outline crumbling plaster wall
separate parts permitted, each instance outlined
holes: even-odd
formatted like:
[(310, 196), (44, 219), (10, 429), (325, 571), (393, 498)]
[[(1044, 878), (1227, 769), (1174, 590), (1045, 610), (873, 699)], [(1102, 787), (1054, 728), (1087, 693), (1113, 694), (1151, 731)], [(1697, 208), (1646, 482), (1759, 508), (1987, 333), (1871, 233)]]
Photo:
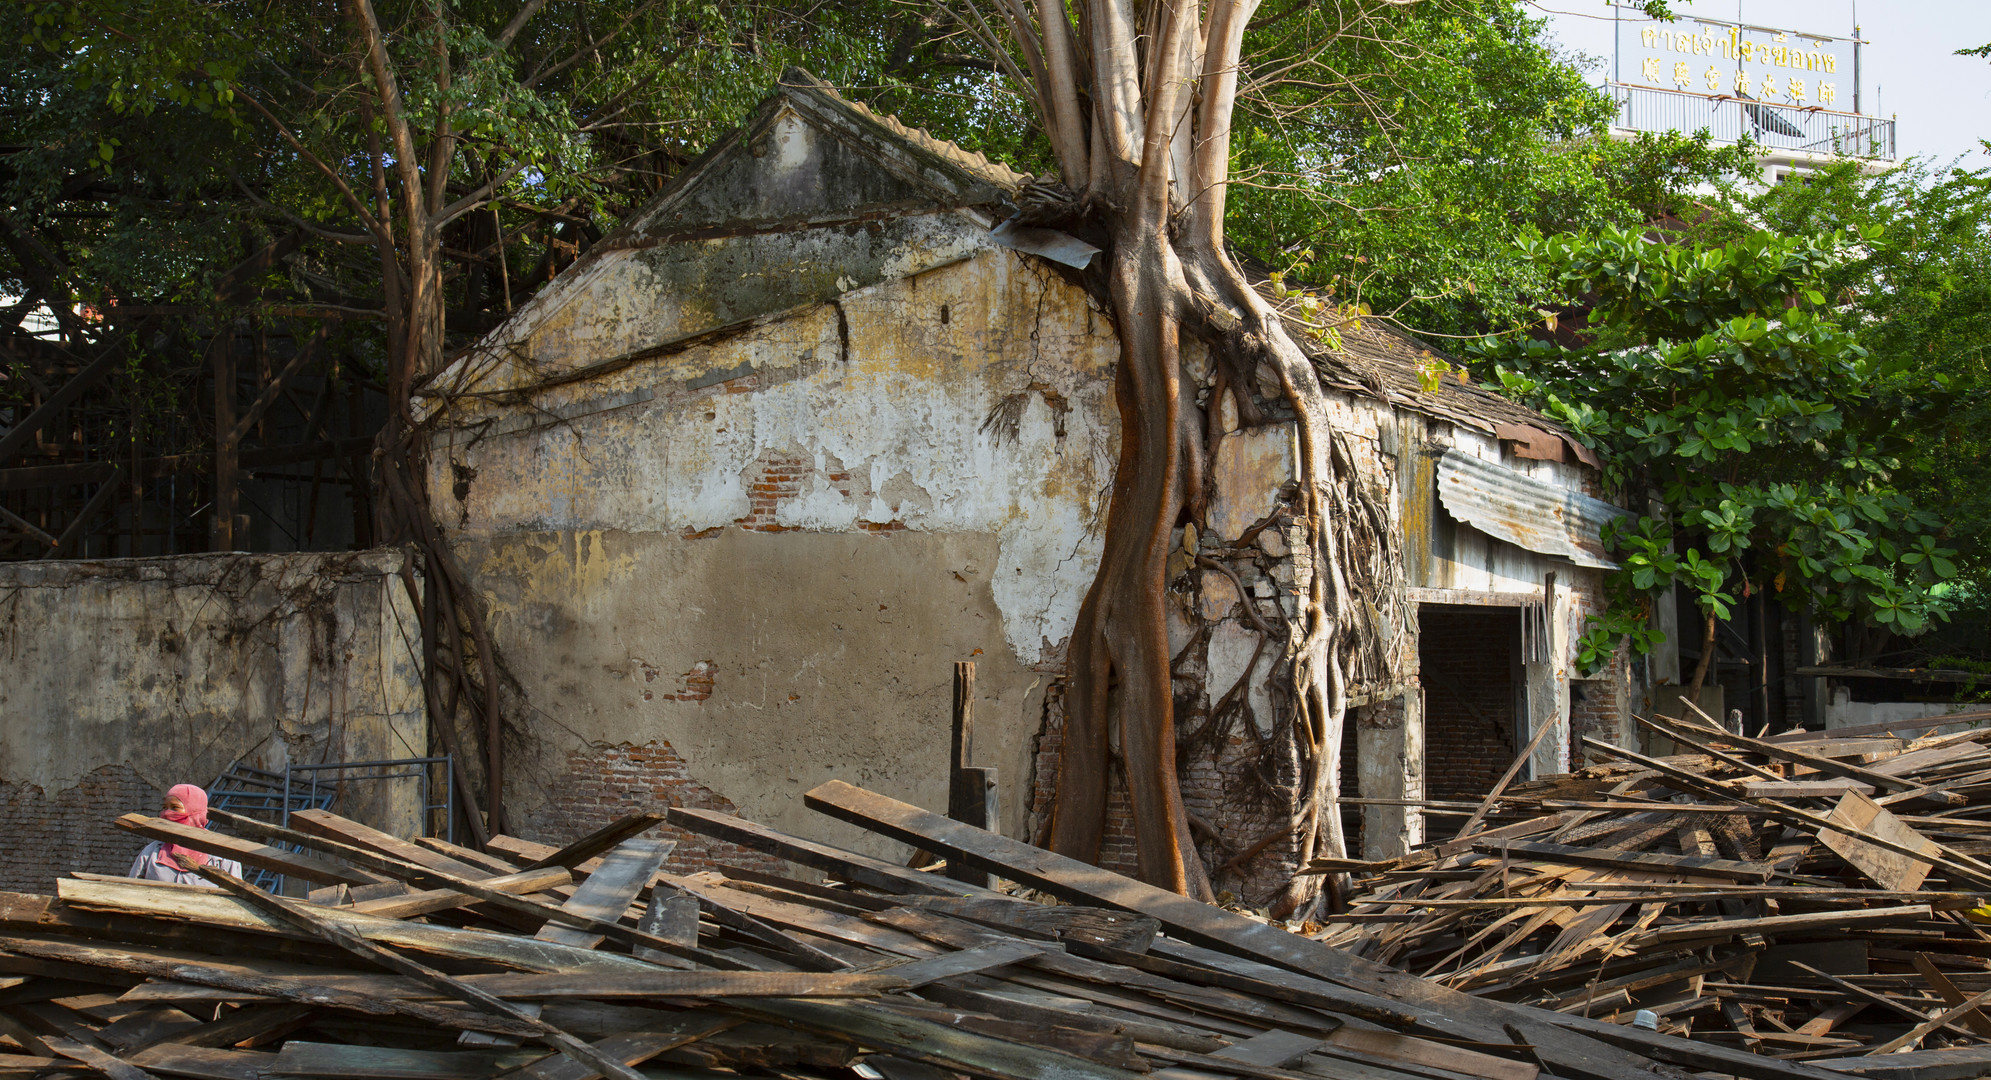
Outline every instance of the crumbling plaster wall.
[(536, 742), (512, 796), (526, 819), (558, 811), (574, 747), (667, 744), (691, 781), (768, 824), (882, 851), (886, 846), (804, 810), (799, 795), (821, 780), (838, 777), (934, 808), (945, 806), (951, 662), (979, 662), (975, 760), (1001, 769), (1006, 829), (1021, 832), (1031, 739), (1041, 723), (1042, 698), (1095, 567), (1118, 435), (1110, 388), (1115, 346), (1110, 326), (1081, 291), (1030, 258), (986, 247), (966, 260), (839, 293), (827, 302), (614, 371), (535, 392), (528, 416), (567, 418), (530, 426), (461, 427), (441, 439), (430, 490), (475, 580), (488, 596), (497, 642), (529, 699)]
[[(419, 625), (400, 581), (401, 552), (374, 551), (336, 554), (204, 555), (85, 562), (50, 561), (0, 564), (0, 831), (0, 888), (48, 889), (64, 870), (122, 872), (142, 842), (111, 825), (125, 811), (154, 811), (163, 789), (181, 781), (205, 785), (233, 761), (280, 771), (286, 765), (426, 756), (429, 737), (419, 678)], [(356, 787), (341, 811), (404, 834), (420, 830), (419, 804), (411, 791)]]

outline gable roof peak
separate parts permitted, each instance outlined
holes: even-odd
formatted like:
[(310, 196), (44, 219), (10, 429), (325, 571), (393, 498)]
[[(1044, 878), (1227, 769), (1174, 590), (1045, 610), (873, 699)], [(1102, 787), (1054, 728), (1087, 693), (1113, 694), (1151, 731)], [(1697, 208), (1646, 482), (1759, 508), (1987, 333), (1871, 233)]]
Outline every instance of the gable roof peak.
[(797, 97), (847, 113), (858, 120), (861, 125), (874, 127), (883, 133), (1001, 190), (1004, 194), (1013, 195), (1032, 178), (976, 151), (971, 151), (952, 142), (935, 136), (923, 129), (906, 124), (895, 116), (879, 112), (860, 102), (845, 96), (828, 83), (800, 66), (791, 66), (784, 71), (777, 84), (780, 94), (793, 98)]

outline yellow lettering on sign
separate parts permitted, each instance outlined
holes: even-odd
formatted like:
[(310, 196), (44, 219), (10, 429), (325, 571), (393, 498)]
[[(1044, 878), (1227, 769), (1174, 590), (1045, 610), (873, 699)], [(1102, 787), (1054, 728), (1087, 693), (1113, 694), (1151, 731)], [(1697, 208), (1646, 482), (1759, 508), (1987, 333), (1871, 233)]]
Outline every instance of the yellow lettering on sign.
[(1656, 57), (1647, 57), (1642, 60), (1641, 77), (1645, 82), (1658, 83), (1663, 81), (1663, 76), (1660, 59)]
[(1684, 90), (1693, 81), (1687, 62), (1679, 61), (1674, 65), (1673, 80), (1680, 89)]
[(1823, 70), (1828, 73), (1836, 73), (1836, 68), (1837, 58), (1836, 54), (1828, 53), (1824, 55), (1823, 66)]
[(1739, 50), (1741, 59), (1745, 61), (1751, 61), (1755, 58), (1755, 54), (1757, 47), (1754, 42), (1744, 40), (1740, 43)]
[(1766, 74), (1761, 81), (1761, 93), (1764, 98), (1775, 97), (1780, 93), (1775, 76)]
[(1805, 102), (1807, 94), (1806, 80), (1799, 78), (1793, 77), (1787, 80), (1787, 93), (1792, 103), (1801, 104)]
[(1703, 75), (1710, 91), (1719, 93), (1722, 88), (1724, 72), (1719, 68), (1711, 64)]
[(1824, 105), (1830, 105), (1836, 102), (1836, 82), (1820, 82), (1817, 87), (1819, 102)]
[(1785, 47), (1780, 45), (1773, 48), (1771, 63), (1779, 67), (1789, 66), (1790, 51)]
[(1736, 93), (1745, 95), (1749, 94), (1752, 84), (1752, 77), (1746, 70), (1737, 72), (1735, 83)]
[(1655, 28), (1647, 27), (1641, 29), (1640, 35), (1641, 45), (1647, 48), (1653, 48), (1658, 44), (1660, 32)]

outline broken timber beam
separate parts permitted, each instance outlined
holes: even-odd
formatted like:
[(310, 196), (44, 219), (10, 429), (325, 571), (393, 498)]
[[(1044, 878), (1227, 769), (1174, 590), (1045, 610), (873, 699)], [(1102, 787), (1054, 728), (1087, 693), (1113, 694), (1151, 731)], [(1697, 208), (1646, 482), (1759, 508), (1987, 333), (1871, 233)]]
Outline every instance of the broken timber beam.
[(830, 781), (805, 793), (805, 804), (834, 818), (939, 855), (954, 858), (1066, 900), (1133, 911), (1156, 918), (1167, 929), (1186, 940), (1351, 986), (1452, 1018), (1455, 1030), (1443, 1034), (1486, 1042), (1512, 1042), (1508, 1029), (1515, 1029), (1559, 1073), (1613, 1080), (1651, 1075), (1645, 1058), (1563, 1030), (1552, 1015), (1468, 995), (1199, 902), (1075, 860), (971, 827), (839, 781)]

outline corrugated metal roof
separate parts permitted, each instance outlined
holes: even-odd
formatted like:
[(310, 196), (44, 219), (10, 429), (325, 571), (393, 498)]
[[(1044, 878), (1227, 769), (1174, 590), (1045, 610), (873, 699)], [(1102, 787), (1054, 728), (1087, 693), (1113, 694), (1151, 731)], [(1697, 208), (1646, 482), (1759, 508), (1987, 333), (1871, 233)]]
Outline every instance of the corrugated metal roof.
[(1447, 450), (1438, 463), (1436, 479), (1439, 498), (1449, 514), (1483, 532), (1534, 552), (1566, 558), (1580, 566), (1615, 569), (1602, 544), (1601, 528), (1613, 519), (1627, 515), (1627, 511), (1597, 499), (1456, 450)]

